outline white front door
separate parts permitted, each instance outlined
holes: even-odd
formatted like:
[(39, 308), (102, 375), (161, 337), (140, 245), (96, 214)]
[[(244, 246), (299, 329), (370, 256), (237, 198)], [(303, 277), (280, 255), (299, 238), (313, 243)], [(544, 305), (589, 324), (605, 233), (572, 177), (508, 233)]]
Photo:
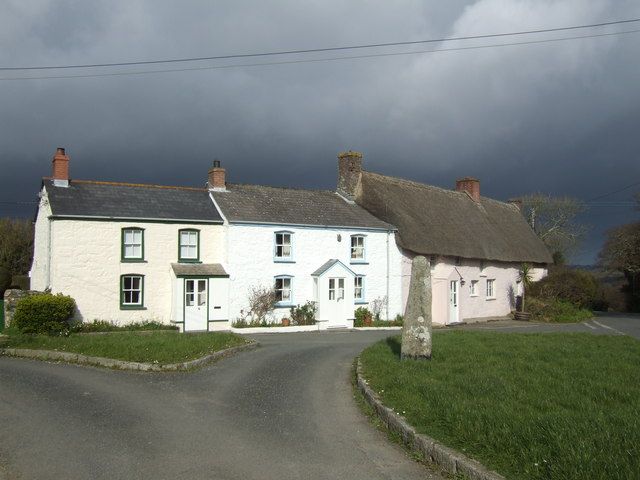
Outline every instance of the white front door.
[(459, 310), (458, 285), (458, 281), (450, 281), (450, 286), (449, 319), (449, 324), (454, 323), (458, 323)]
[(328, 278), (329, 285), (328, 294), (328, 308), (327, 310), (329, 315), (328, 322), (329, 325), (341, 325), (346, 324), (347, 319), (345, 311), (345, 278), (341, 277), (337, 278)]
[(206, 331), (208, 324), (208, 304), (208, 296), (207, 292), (208, 288), (208, 283), (207, 279), (185, 279), (184, 300), (184, 331)]

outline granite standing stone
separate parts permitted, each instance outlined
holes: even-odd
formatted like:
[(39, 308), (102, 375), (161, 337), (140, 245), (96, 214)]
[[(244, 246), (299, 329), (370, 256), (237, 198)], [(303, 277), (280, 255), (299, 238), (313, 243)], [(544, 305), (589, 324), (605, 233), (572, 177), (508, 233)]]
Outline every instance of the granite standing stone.
[(416, 256), (412, 263), (412, 271), (408, 299), (404, 317), (402, 336), (401, 359), (430, 359), (432, 348), (432, 291), (430, 273), (430, 264), (424, 256)]

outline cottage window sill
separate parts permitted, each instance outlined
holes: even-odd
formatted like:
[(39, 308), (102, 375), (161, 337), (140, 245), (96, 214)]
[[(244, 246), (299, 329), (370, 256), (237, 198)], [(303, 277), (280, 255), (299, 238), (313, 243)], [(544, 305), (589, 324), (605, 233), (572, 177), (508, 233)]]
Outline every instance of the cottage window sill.
[(369, 262), (362, 260), (352, 260), (351, 259), (350, 264), (355, 265), (369, 265)]
[(180, 259), (179, 258), (178, 263), (187, 263), (196, 264), (200, 264), (202, 263), (200, 260), (196, 259)]
[(274, 258), (274, 263), (296, 263), (295, 260), (291, 259), (283, 258)]
[(121, 263), (147, 263), (147, 261), (143, 259), (133, 259), (123, 258), (122, 260), (121, 258)]
[(353, 303), (356, 305), (365, 305), (369, 303), (368, 301), (362, 300), (357, 300)]
[(120, 310), (147, 310), (147, 308), (143, 306), (131, 305), (121, 305), (120, 308)]
[(470, 297), (474, 298), (480, 296), (477, 294), (470, 294)]
[(496, 297), (490, 297), (486, 298), (486, 301), (495, 301), (496, 299)]
[(294, 306), (294, 304), (292, 303), (277, 303), (275, 306), (275, 308), (290, 308)]

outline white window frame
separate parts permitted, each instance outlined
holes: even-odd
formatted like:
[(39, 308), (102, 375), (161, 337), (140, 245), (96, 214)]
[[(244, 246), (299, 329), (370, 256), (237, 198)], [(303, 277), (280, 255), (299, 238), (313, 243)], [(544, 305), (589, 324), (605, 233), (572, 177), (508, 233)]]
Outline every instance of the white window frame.
[[(274, 289), (276, 293), (276, 300), (278, 304), (287, 305), (293, 304), (293, 277), (286, 275), (281, 275), (274, 278)], [(282, 283), (280, 288), (278, 288), (278, 282), (281, 281)], [(288, 298), (285, 298), (285, 291), (288, 295)], [(288, 283), (288, 286), (285, 285)]]
[[(122, 229), (122, 261), (140, 261), (144, 260), (144, 229), (137, 227), (127, 227)], [(127, 254), (127, 247), (135, 248), (139, 248), (139, 255), (131, 254)], [(127, 239), (128, 234), (132, 236), (130, 243)], [(139, 239), (135, 238), (139, 235)]]
[(495, 279), (487, 279), (486, 282), (486, 298), (490, 300), (491, 299), (495, 299)]
[[(365, 275), (356, 275), (354, 278), (354, 295), (355, 303), (367, 303), (365, 300)], [(358, 296), (358, 291), (360, 292), (360, 296)], [(360, 281), (360, 285), (358, 285), (358, 281)]]
[[(199, 244), (200, 236), (200, 231), (195, 229), (181, 229), (179, 232), (179, 261), (194, 262), (199, 261), (199, 254), (200, 248)], [(187, 244), (183, 240), (183, 236), (187, 236)], [(187, 255), (184, 254), (184, 247), (187, 251)], [(195, 252), (192, 256), (191, 252), (192, 248)], [(191, 239), (195, 237), (195, 243)]]
[[(274, 233), (274, 249), (273, 253), (274, 257), (274, 261), (278, 262), (287, 261), (293, 261), (293, 232), (289, 231), (278, 231)], [(289, 255), (287, 256), (283, 254), (278, 256), (278, 248), (281, 247), (284, 254), (284, 249), (288, 246), (289, 250)], [(289, 241), (288, 245), (284, 241), (285, 236), (288, 236)], [(282, 241), (280, 244), (278, 241), (278, 237), (280, 234), (282, 237)]]
[(478, 295), (478, 287), (479, 281), (477, 280), (471, 280), (470, 283), (470, 296), (473, 297), (477, 297)]
[(329, 279), (328, 296), (329, 300), (344, 300), (346, 287), (345, 286), (345, 277), (333, 277)]
[[(366, 263), (366, 235), (362, 234), (355, 234), (350, 236), (350, 263)], [(358, 245), (359, 240), (361, 240), (362, 245)], [(356, 241), (356, 245), (354, 245), (354, 240)], [(357, 255), (359, 251), (360, 256)]]

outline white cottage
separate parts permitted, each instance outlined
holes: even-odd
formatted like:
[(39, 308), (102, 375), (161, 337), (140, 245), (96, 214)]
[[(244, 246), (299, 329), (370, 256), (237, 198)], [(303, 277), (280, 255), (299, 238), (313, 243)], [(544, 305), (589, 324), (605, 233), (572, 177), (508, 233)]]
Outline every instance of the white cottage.
[(61, 147), (53, 158), (53, 176), (43, 180), (35, 226), (35, 247), (31, 277), (33, 289), (65, 293), (76, 299), (80, 320), (102, 319), (123, 323), (146, 320), (176, 323), (184, 331), (227, 330), (248, 306), (248, 295), (255, 287), (274, 287), (279, 300), (272, 321), (288, 317), (290, 307), (316, 301), (317, 319), (322, 328), (352, 326), (355, 307), (382, 305), (381, 316), (390, 320), (405, 310), (413, 256), (426, 255), (432, 261), (433, 323), (450, 324), (507, 315), (515, 306), (520, 265), (526, 261), (534, 266), (534, 278), (542, 278), (551, 259), (547, 250), (527, 224), (516, 205), (481, 197), (478, 180), (466, 178), (457, 182), (455, 192), (362, 170), (362, 155), (351, 151), (339, 155), (337, 191), (282, 188), (227, 183), (225, 170), (217, 161), (209, 172), (207, 189), (75, 180), (69, 179), (69, 158)]
[(401, 254), (395, 240), (395, 227), (377, 218), (358, 205), (333, 191), (281, 188), (226, 183), (226, 170), (217, 163), (210, 173), (209, 181), (213, 198), (225, 222), (230, 283), (230, 319), (236, 319), (248, 308), (247, 299), (251, 290), (257, 287), (275, 286), (278, 301), (273, 320), (277, 321), (290, 316), (290, 307), (316, 301), (318, 319), (321, 328), (353, 326), (355, 308), (369, 305), (375, 300), (384, 306), (381, 313), (384, 318), (393, 317), (402, 312), (401, 295)]
[(88, 321), (98, 319), (126, 323), (148, 320), (164, 322), (172, 321), (188, 330), (209, 330), (219, 322), (228, 323), (228, 275), (223, 265), (225, 258), (223, 220), (205, 189), (76, 180), (69, 179), (69, 158), (60, 147), (53, 159), (53, 177), (43, 179), (35, 225), (34, 257), (31, 272), (32, 289), (64, 293), (73, 297), (77, 303), (79, 320)]

